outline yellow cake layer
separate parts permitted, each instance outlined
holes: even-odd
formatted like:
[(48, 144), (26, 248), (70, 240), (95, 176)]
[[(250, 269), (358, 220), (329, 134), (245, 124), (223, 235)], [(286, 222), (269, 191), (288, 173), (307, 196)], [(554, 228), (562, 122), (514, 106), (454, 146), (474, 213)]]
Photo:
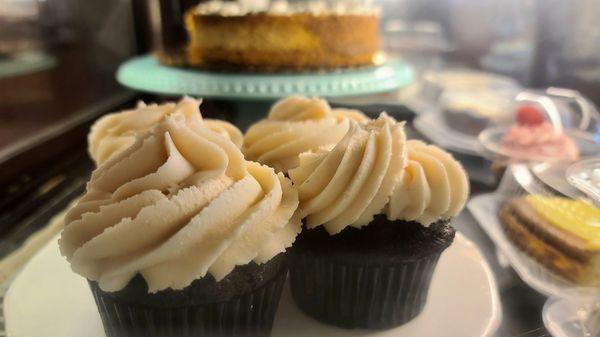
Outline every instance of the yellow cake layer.
[(528, 195), (526, 200), (536, 211), (542, 218), (552, 225), (581, 239), (585, 242), (587, 248), (591, 250), (600, 250), (600, 209), (582, 201), (577, 201), (565, 198), (536, 195)]

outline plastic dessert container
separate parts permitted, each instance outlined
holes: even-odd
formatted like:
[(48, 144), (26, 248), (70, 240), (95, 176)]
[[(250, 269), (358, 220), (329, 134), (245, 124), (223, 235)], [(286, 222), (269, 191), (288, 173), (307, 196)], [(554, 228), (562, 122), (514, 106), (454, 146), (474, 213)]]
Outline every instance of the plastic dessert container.
[[(589, 284), (589, 278), (580, 275), (595, 275), (589, 269), (585, 269), (589, 273), (573, 274), (584, 265), (592, 269), (591, 259), (586, 261), (590, 264), (580, 263), (577, 253), (589, 250), (593, 252), (592, 245), (563, 251), (560, 243), (546, 235), (548, 231), (560, 231), (565, 230), (555, 223), (565, 219), (575, 219), (581, 213), (597, 216), (600, 212), (582, 193), (573, 197), (567, 197), (545, 183), (536, 176), (528, 164), (514, 164), (509, 166), (496, 192), (481, 195), (472, 198), (467, 207), (482, 228), (494, 242), (501, 253), (507, 259), (521, 279), (537, 291), (548, 296), (571, 297), (575, 294), (583, 297), (600, 295), (600, 286)], [(573, 207), (573, 212), (569, 211), (565, 205)], [(525, 223), (532, 220), (536, 225)], [(573, 242), (565, 240), (565, 245)], [(598, 262), (598, 250), (595, 257)], [(599, 235), (596, 230), (594, 235)]]
[(548, 300), (543, 307), (542, 316), (544, 324), (548, 331), (555, 337), (591, 337), (600, 335), (600, 297), (597, 296), (583, 297), (572, 294), (572, 296), (561, 298), (553, 297)]
[(566, 173), (566, 178), (571, 184), (584, 193), (598, 205), (600, 204), (600, 158), (591, 158), (576, 162), (567, 168)]
[[(521, 162), (573, 162), (582, 157), (600, 155), (600, 146), (597, 142), (593, 133), (586, 130), (596, 124), (595, 113), (590, 112), (596, 110), (583, 108), (579, 109), (580, 117), (573, 117), (578, 114), (561, 104), (551, 95), (546, 93), (542, 94), (531, 91), (524, 91), (517, 96), (517, 101), (522, 103), (516, 113), (515, 123), (510, 127), (490, 127), (481, 132), (478, 137), (484, 151), (484, 155), (493, 160), (510, 163)], [(553, 89), (560, 90), (556, 88), (549, 88), (550, 93)]]

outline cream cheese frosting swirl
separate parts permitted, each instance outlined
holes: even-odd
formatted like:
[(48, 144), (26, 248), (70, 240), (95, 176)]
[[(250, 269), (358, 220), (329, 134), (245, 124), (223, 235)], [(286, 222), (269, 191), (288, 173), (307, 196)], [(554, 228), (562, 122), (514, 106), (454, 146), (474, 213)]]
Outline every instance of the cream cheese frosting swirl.
[[(91, 132), (88, 136), (89, 154), (98, 166), (111, 157), (126, 149), (135, 142), (135, 135), (140, 132), (148, 131), (167, 116), (177, 111), (187, 115), (196, 114), (201, 116), (199, 107), (202, 102), (185, 96), (177, 103), (153, 104), (147, 105), (140, 101), (135, 109), (106, 115), (97, 120), (91, 128)], [(242, 133), (233, 125), (227, 122), (213, 119), (204, 119), (203, 123), (205, 127), (219, 133), (228, 138), (240, 148), (243, 140)]]
[(61, 252), (69, 261), (73, 270), (90, 280), (97, 281), (104, 291), (120, 291), (138, 272), (146, 280), (150, 293), (168, 288), (181, 289), (209, 273), (218, 281), (230, 273), (236, 266), (251, 262), (264, 263), (291, 245), (300, 230), (300, 218), (297, 212), (298, 198), (297, 191), (287, 178), (260, 164), (246, 161), (236, 145), (221, 135), (207, 128), (198, 115), (175, 111), (167, 116), (151, 130), (138, 135), (133, 145), (111, 158), (93, 172), (85, 194), (76, 206), (71, 209), (65, 218), (66, 225), (59, 242)]
[(387, 210), (388, 218), (416, 221), (426, 226), (440, 219), (447, 219), (457, 215), (463, 208), (469, 193), (469, 185), (467, 176), (461, 165), (448, 153), (436, 147), (417, 140), (409, 140), (407, 144), (408, 164), (401, 179), (396, 186), (390, 200)]
[(378, 119), (362, 125), (352, 121), (344, 138), (330, 151), (322, 151), (300, 154), (300, 163), (298, 167), (289, 171), (289, 176), (298, 188), (302, 218), (306, 217), (307, 228), (313, 228), (322, 224), (330, 234), (336, 234), (348, 226), (359, 228), (370, 223), (374, 216), (382, 211), (388, 202), (396, 182), (400, 179), (406, 159), (405, 150), (405, 136), (402, 123), (398, 123), (383, 112)]
[(348, 226), (359, 228), (371, 222), (374, 215), (385, 212), (389, 220), (416, 221), (425, 226), (441, 219), (447, 219), (458, 214), (463, 207), (467, 198), (469, 187), (466, 174), (459, 163), (451, 155), (436, 147), (414, 140), (406, 140), (402, 124), (383, 113), (378, 119), (364, 124), (352, 123), (344, 138), (330, 151), (323, 150), (300, 155), (300, 163), (298, 167), (289, 171), (289, 176), (298, 188), (300, 203), (299, 208), (308, 228), (313, 228), (322, 224), (331, 235), (338, 233)]
[(299, 164), (298, 158), (301, 153), (309, 151), (316, 151), (320, 149), (330, 149), (343, 138), (349, 128), (351, 120), (362, 123), (369, 121), (367, 117), (358, 110), (344, 109), (332, 109), (325, 100), (314, 98), (308, 98), (301, 96), (290, 96), (275, 103), (271, 109), (267, 118), (260, 121), (251, 126), (244, 136), (243, 152), (248, 159), (257, 161), (275, 168), (278, 172), (286, 172)]

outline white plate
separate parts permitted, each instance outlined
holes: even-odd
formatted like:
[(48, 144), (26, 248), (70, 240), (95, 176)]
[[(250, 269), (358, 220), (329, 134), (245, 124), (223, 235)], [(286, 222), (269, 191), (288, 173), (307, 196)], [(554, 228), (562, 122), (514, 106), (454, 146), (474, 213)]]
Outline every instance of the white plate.
[[(322, 324), (301, 313), (293, 303), (287, 285), (284, 291), (274, 325), (272, 337), (305, 337), (322, 336), (335, 337), (368, 336), (391, 337), (414, 336), (490, 336), (496, 331), (501, 319), (497, 289), (489, 267), (474, 244), (458, 233), (454, 243), (441, 257), (433, 278), (427, 303), (422, 313), (411, 322), (398, 328), (385, 331), (345, 330)], [(97, 309), (86, 281), (72, 272), (68, 264), (58, 251), (57, 242), (53, 240), (29, 262), (11, 286), (6, 295), (4, 305), (7, 333), (9, 337), (37, 337), (41, 336), (64, 337), (103, 337), (104, 333)]]
[(487, 234), (508, 260), (521, 279), (537, 291), (545, 295), (563, 297), (570, 296), (574, 293), (583, 294), (596, 294), (599, 290), (595, 288), (583, 288), (553, 273), (524, 252), (519, 248), (507, 237), (502, 228), (498, 215), (501, 199), (493, 193), (487, 193), (473, 198), (468, 202), (467, 207), (476, 220)]
[(460, 153), (469, 155), (482, 156), (482, 147), (477, 137), (468, 135), (451, 129), (442, 119), (441, 112), (435, 110), (431, 110), (418, 116), (414, 121), (414, 127), (425, 136), (433, 142), (443, 148)]

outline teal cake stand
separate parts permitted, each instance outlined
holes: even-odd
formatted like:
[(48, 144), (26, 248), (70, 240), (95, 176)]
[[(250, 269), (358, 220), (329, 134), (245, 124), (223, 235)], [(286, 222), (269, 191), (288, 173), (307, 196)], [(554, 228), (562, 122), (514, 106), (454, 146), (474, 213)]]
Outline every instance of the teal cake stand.
[(294, 73), (290, 72), (280, 73), (220, 72), (165, 66), (161, 64), (150, 54), (131, 59), (122, 64), (117, 71), (117, 79), (122, 85), (137, 90), (156, 94), (177, 96), (186, 95), (227, 101), (231, 104), (233, 116), (230, 121), (243, 130), (253, 122), (265, 115), (275, 100), (293, 94), (299, 94), (329, 98), (372, 94), (391, 91), (413, 83), (415, 76), (412, 67), (397, 59), (392, 59), (380, 66), (341, 70)]
[(217, 72), (165, 66), (161, 64), (151, 55), (146, 55), (128, 60), (119, 67), (117, 74), (117, 80), (124, 86), (141, 91), (159, 94), (178, 95), (186, 95), (236, 100), (273, 100), (293, 94), (301, 94), (310, 96), (335, 97), (370, 94), (391, 91), (414, 82), (414, 70), (407, 64), (395, 58), (380, 66), (341, 70), (293, 73), (249, 73)]

